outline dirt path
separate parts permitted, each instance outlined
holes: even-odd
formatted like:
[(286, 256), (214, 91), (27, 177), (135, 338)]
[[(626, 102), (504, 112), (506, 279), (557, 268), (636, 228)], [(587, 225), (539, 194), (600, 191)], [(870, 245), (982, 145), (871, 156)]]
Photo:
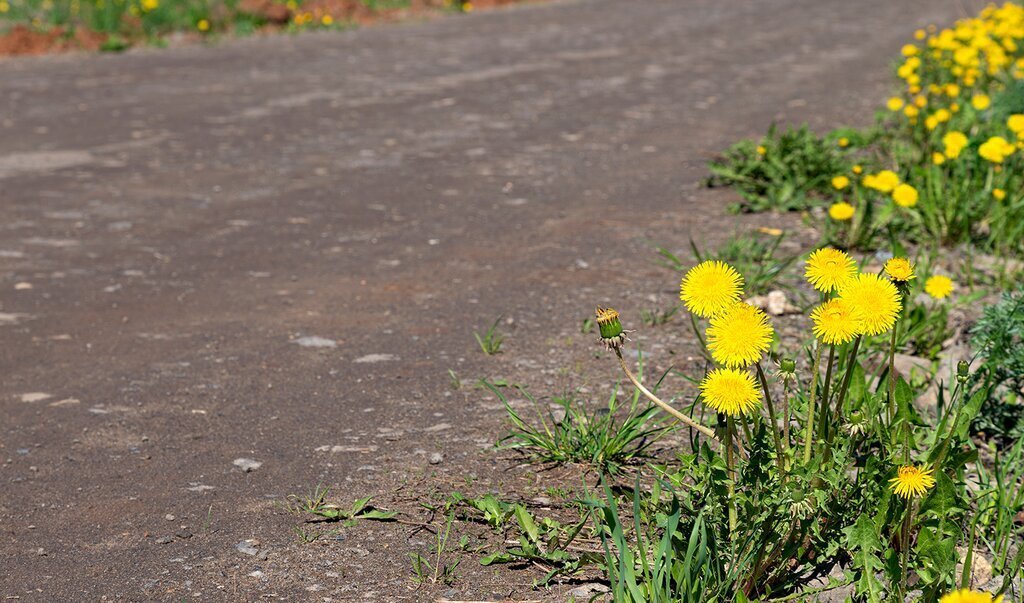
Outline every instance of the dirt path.
[[(426, 537), (372, 528), (301, 546), (274, 501), (323, 481), (342, 499), (372, 494), (415, 500), (428, 480), (481, 482), (508, 491), (536, 476), (508, 470), (508, 462), (486, 449), (504, 429), (500, 410), (478, 390), (451, 391), (448, 368), (470, 383), (483, 375), (516, 377), (542, 389), (558, 385), (567, 370), (603, 388), (615, 375), (606, 361), (595, 374), (578, 368), (594, 361), (594, 343), (577, 328), (596, 303), (615, 303), (626, 313), (673, 298), (672, 276), (650, 264), (652, 242), (683, 249), (688, 236), (719, 240), (734, 229), (721, 193), (698, 190), (706, 158), (738, 137), (759, 134), (774, 119), (829, 125), (866, 116), (886, 96), (889, 63), (916, 27), (957, 17), (952, 1), (595, 0), (527, 6), (462, 18), (344, 33), (273, 38), (114, 56), (63, 56), (0, 62), (0, 484), (0, 594), (25, 601), (326, 599), (429, 600), (446, 588), (410, 590), (408, 551)], [(480, 598), (527, 592), (535, 574), (498, 574), (467, 559), (450, 598)], [(501, 356), (483, 357), (471, 335), (501, 314), (509, 339)], [(651, 348), (654, 363), (671, 363), (671, 348)], [(258, 539), (259, 556), (238, 551), (236, 543)], [(242, 457), (263, 463), (251, 473), (232, 465)]]

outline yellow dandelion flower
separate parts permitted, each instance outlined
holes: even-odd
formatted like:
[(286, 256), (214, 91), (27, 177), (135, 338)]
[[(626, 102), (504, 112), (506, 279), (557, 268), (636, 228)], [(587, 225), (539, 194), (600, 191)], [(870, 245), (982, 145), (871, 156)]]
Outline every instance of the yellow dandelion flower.
[(829, 215), (833, 220), (840, 221), (847, 221), (853, 218), (855, 211), (854, 206), (846, 202), (838, 202), (831, 205), (828, 211)]
[(982, 111), (986, 109), (990, 106), (991, 102), (990, 98), (984, 94), (977, 94), (972, 97), (971, 102), (973, 108), (979, 111)]
[(321, 19), (321, 23), (325, 26), (329, 26), (333, 24), (334, 22), (333, 16), (329, 14), (325, 14)]
[(702, 381), (700, 387), (704, 403), (717, 412), (732, 416), (746, 414), (758, 406), (761, 394), (752, 375), (748, 371), (726, 368), (718, 368), (709, 372)]
[(707, 347), (715, 361), (728, 367), (738, 367), (750, 365), (760, 360), (769, 347), (773, 338), (774, 332), (766, 314), (761, 309), (745, 303), (735, 303), (725, 312), (712, 316), (707, 331)]
[(142, 0), (140, 4), (144, 12), (149, 12), (154, 10), (159, 7), (159, 0)]
[(210, 29), (210, 22), (206, 19), (200, 19), (197, 24), (197, 29), (200, 31), (205, 32)]
[(1003, 599), (1002, 595), (994, 598), (991, 593), (963, 589), (943, 595), (940, 599), (938, 603), (1002, 603)]
[(927, 470), (912, 466), (903, 466), (898, 469), (897, 477), (890, 479), (890, 487), (895, 494), (905, 499), (922, 496), (935, 485), (935, 478), (932, 476), (933, 470), (929, 469)]
[(992, 189), (992, 196), (997, 200), (1001, 201), (1005, 199), (1006, 195), (1005, 190), (998, 188)]
[(889, 111), (894, 112), (900, 111), (904, 106), (904, 101), (899, 97), (894, 96), (888, 99), (886, 106)]
[(810, 315), (813, 325), (812, 329), (815, 336), (824, 343), (832, 345), (839, 345), (849, 342), (860, 333), (861, 328), (860, 321), (853, 313), (848, 303), (841, 299), (836, 298), (828, 301), (813, 309)]
[(1002, 137), (996, 136), (990, 138), (979, 146), (978, 151), (979, 156), (988, 161), (994, 163), (1001, 163), (1016, 150), (1015, 146)]
[(767, 150), (764, 146), (760, 145), (756, 147), (756, 151), (758, 155), (762, 156), (766, 155), (767, 151)]
[(838, 144), (841, 148), (845, 148), (849, 146), (850, 142), (848, 138), (846, 137), (842, 137), (838, 140)]
[(926, 280), (925, 285), (925, 289), (926, 293), (935, 299), (942, 299), (951, 295), (955, 288), (955, 284), (949, 277), (942, 275), (933, 275)]
[(816, 290), (823, 292), (839, 290), (849, 284), (856, 274), (857, 268), (855, 261), (845, 252), (828, 247), (824, 247), (813, 252), (808, 257), (805, 270), (805, 277)]
[(831, 181), (832, 186), (837, 190), (843, 190), (849, 185), (850, 181), (848, 177), (844, 175), (839, 175), (832, 178)]
[(870, 174), (865, 176), (863, 180), (863, 184), (868, 187), (883, 193), (890, 193), (899, 185), (900, 181), (898, 175), (890, 170), (883, 170), (874, 175)]
[(902, 47), (901, 52), (905, 57), (909, 57), (917, 55), (919, 51), (918, 47), (912, 44), (907, 44)]
[(1007, 120), (1007, 127), (1013, 132), (1019, 136), (1024, 132), (1024, 114), (1012, 114)]
[(840, 292), (840, 297), (848, 302), (854, 314), (861, 322), (861, 333), (868, 335), (875, 335), (886, 332), (893, 327), (902, 307), (899, 291), (892, 282), (873, 273), (863, 273), (855, 276)]
[(907, 105), (904, 109), (904, 113), (907, 117), (912, 119), (917, 117), (920, 112), (918, 108), (914, 105)]
[(945, 154), (948, 159), (954, 159), (958, 157), (961, 152), (969, 143), (967, 136), (961, 132), (955, 131), (951, 131), (943, 136), (943, 142)]
[(885, 262), (884, 269), (889, 276), (891, 280), (901, 282), (906, 282), (915, 278), (914, 270), (914, 266), (907, 258), (899, 257), (893, 257)]
[(945, 154), (938, 152), (934, 152), (932, 155), (932, 160), (935, 165), (942, 165), (946, 160)]
[(701, 317), (709, 317), (722, 312), (739, 301), (743, 285), (743, 278), (733, 267), (723, 262), (708, 260), (690, 269), (680, 282), (680, 298), (691, 313)]
[(913, 207), (918, 202), (918, 191), (913, 187), (907, 184), (900, 184), (892, 191), (892, 197), (895, 203), (902, 207)]
[(863, 171), (863, 167), (860, 165), (854, 165), (852, 168), (852, 172), (857, 175), (860, 175)]

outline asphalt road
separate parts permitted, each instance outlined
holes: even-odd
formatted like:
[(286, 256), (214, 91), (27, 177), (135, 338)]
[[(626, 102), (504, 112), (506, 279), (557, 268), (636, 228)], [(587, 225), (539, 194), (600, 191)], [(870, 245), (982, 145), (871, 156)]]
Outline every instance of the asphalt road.
[[(448, 368), (468, 378), (483, 373), (553, 371), (585, 352), (554, 353), (550, 341), (570, 336), (593, 305), (672, 289), (651, 279), (649, 240), (721, 239), (732, 226), (721, 195), (699, 190), (707, 158), (740, 137), (760, 134), (774, 119), (817, 126), (866, 122), (888, 94), (890, 64), (915, 28), (957, 18), (957, 2), (917, 0), (589, 0), (559, 2), (357, 31), (228, 41), (212, 46), (0, 61), (0, 595), (31, 601), (210, 599), (251, 600), (272, 593), (305, 592), (301, 570), (272, 588), (249, 575), (256, 560), (234, 549), (246, 537), (267, 540), (270, 502), (320, 480), (346, 492), (369, 492), (441, 451), (454, 474), (485, 464), (475, 452), (499, 433), (502, 417), (449, 388)], [(366, 567), (323, 585), (374, 599), (418, 597)], [(502, 314), (509, 340), (501, 357), (483, 358), (471, 334)], [(263, 463), (247, 474), (232, 463), (242, 457)]]

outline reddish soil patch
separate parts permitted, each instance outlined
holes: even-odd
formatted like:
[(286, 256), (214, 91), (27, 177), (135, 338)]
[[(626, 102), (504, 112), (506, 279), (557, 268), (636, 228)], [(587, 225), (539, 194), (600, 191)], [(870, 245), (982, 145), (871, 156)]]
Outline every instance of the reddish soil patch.
[(0, 56), (31, 55), (36, 55), (74, 50), (97, 51), (107, 39), (106, 34), (80, 29), (76, 30), (70, 34), (63, 28), (55, 28), (48, 31), (38, 31), (30, 29), (22, 25), (17, 25), (7, 32), (0, 35)]
[[(337, 24), (367, 25), (382, 22), (391, 22), (436, 16), (451, 8), (455, 3), (442, 0), (412, 0), (409, 6), (397, 8), (371, 8), (359, 0), (316, 0), (304, 3), (298, 11), (291, 11), (286, 5), (268, 0), (243, 0), (239, 7), (243, 12), (261, 17), (267, 24), (261, 29), (265, 33), (275, 33), (293, 23), (296, 15), (310, 16), (317, 23), (327, 14)], [(108, 38), (107, 34), (80, 28), (69, 33), (65, 28), (59, 27), (45, 31), (34, 30), (22, 25), (17, 25), (6, 32), (0, 33), (0, 56), (24, 56), (73, 51), (98, 51)], [(523, 0), (465, 0), (468, 10), (485, 9), (519, 2)], [(193, 41), (203, 39), (202, 35), (191, 31), (178, 38)], [(130, 41), (137, 43), (142, 39), (141, 33), (138, 38)], [(128, 27), (132, 30), (142, 28)]]

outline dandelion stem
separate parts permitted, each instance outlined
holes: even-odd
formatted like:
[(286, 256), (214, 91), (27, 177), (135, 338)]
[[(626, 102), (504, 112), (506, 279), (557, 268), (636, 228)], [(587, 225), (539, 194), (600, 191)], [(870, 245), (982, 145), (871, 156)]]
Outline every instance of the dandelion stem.
[(859, 335), (854, 341), (853, 346), (848, 356), (846, 371), (843, 380), (836, 403), (835, 417), (837, 421), (842, 419), (842, 410), (856, 364), (856, 358), (863, 336)]
[(908, 569), (910, 538), (910, 533), (914, 511), (915, 502), (912, 498), (908, 503), (908, 507), (905, 516), (903, 528), (901, 532), (901, 577), (898, 589), (899, 595), (898, 601), (903, 601), (905, 597), (908, 575)]
[(759, 361), (755, 364), (768, 409), (772, 434), (776, 451), (776, 458), (778, 467), (784, 481), (785, 479), (785, 472), (783, 450), (774, 406), (766, 376)]
[(729, 479), (727, 488), (728, 492), (728, 510), (730, 534), (730, 539), (734, 538), (737, 527), (737, 516), (734, 498), (735, 482), (735, 473), (734, 468), (735, 464), (733, 452), (733, 445), (734, 421), (731, 415), (727, 415), (726, 422), (726, 456)]
[(628, 378), (639, 391), (646, 397), (678, 420), (692, 428), (696, 429), (710, 439), (718, 443), (719, 441), (714, 432), (709, 428), (696, 422), (688, 416), (682, 413), (663, 401), (650, 391), (635, 377), (626, 364), (619, 350), (616, 350), (616, 354), (622, 369)]
[(791, 443), (790, 438), (790, 402), (789, 379), (785, 378), (783, 385), (783, 407), (782, 411), (783, 417), (783, 451), (788, 450)]
[(695, 315), (691, 313), (689, 315), (692, 329), (700, 344), (701, 348), (701, 353), (704, 358), (710, 362), (712, 360), (707, 349), (706, 341), (697, 324)]
[(818, 344), (815, 354), (815, 358), (812, 370), (812, 381), (810, 393), (810, 399), (806, 421), (805, 429), (804, 458), (803, 460), (805, 465), (809, 463), (811, 455), (815, 413), (816, 393), (819, 376), (822, 347)]
[(831, 344), (829, 350), (829, 354), (825, 376), (822, 386), (822, 392), (821, 399), (823, 402), (823, 410), (820, 414), (819, 437), (829, 437), (828, 412), (828, 404), (830, 392), (830, 386), (835, 355), (835, 345)]

